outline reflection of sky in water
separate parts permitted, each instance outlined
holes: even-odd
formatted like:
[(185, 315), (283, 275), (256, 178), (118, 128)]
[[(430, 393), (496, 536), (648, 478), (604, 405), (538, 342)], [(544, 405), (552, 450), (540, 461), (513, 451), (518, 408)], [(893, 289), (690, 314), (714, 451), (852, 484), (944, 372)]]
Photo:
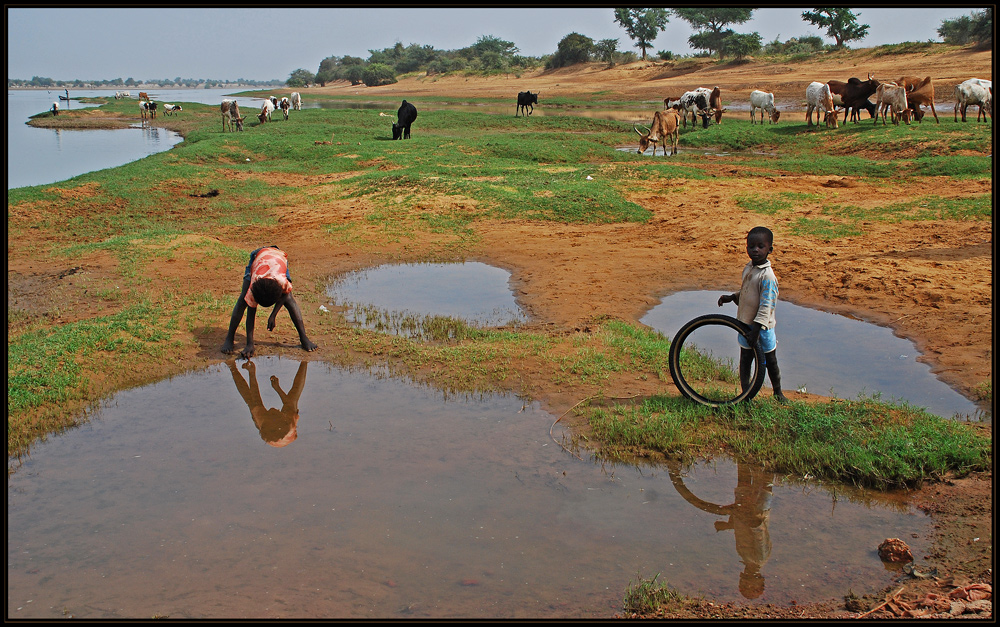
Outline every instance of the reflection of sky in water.
[(349, 303), (357, 305), (372, 305), (385, 311), (406, 312), (422, 316), (431, 315), (453, 317), (485, 325), (501, 325), (510, 322), (522, 322), (526, 319), (516, 302), (509, 286), (510, 272), (480, 262), (385, 265), (348, 274), (340, 278), (327, 289), (327, 294), (338, 303)]
[[(675, 471), (688, 495), (676, 489), (666, 469), (597, 463), (570, 455), (548, 434), (555, 417), (510, 395), (450, 396), (387, 376), (271, 357), (255, 359), (255, 373), (238, 363), (240, 379), (257, 381), (261, 407), (291, 410), (279, 394), (291, 394), (298, 376), (297, 437), (285, 447), (268, 446), (248, 400), (227, 364), (117, 394), (84, 425), (41, 442), (8, 479), (8, 617), (93, 618), (168, 616), (172, 618), (276, 617), (375, 618), (607, 618), (620, 611), (625, 587), (639, 575), (668, 583), (682, 593), (750, 603), (738, 586), (748, 558), (762, 563), (755, 602), (782, 604), (840, 598), (849, 587), (859, 593), (880, 590), (894, 579), (877, 557), (876, 546), (887, 537), (904, 537), (920, 560), (931, 531), (928, 517), (876, 494), (845, 490), (836, 497), (821, 484), (794, 484), (756, 471), (757, 484), (745, 482), (736, 465), (723, 460)], [(738, 501), (761, 514), (744, 524), (738, 538), (734, 511), (699, 507), (700, 501), (725, 508)], [(759, 530), (766, 506), (768, 546), (746, 538)], [(558, 424), (555, 439), (568, 435)]]
[[(803, 307), (780, 300), (777, 309), (777, 353), (783, 389), (793, 391), (803, 386), (812, 393), (852, 399), (862, 393), (869, 394), (880, 392), (884, 400), (902, 399), (949, 418), (956, 413), (973, 415), (977, 413), (977, 406), (936, 378), (928, 365), (915, 361), (919, 354), (913, 342), (895, 336), (891, 329), (866, 322)], [(736, 305), (728, 304), (721, 308), (716, 305), (722, 291), (688, 291), (669, 295), (643, 317), (641, 322), (671, 337), (689, 320), (708, 313), (721, 313), (735, 317)], [(722, 353), (732, 352), (729, 347), (698, 339), (697, 343), (704, 348)]]

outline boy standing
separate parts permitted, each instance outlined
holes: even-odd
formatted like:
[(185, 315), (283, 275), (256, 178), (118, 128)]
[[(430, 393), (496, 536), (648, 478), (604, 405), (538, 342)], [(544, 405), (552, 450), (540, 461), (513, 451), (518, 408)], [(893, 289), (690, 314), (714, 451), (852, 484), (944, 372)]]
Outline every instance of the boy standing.
[(740, 335), (738, 339), (741, 349), (739, 368), (741, 388), (745, 390), (749, 385), (751, 363), (754, 357), (753, 345), (759, 344), (765, 355), (765, 367), (773, 389), (774, 397), (781, 403), (787, 402), (787, 398), (783, 395), (780, 382), (780, 373), (776, 356), (775, 311), (778, 294), (777, 280), (767, 256), (773, 251), (773, 233), (765, 227), (758, 226), (751, 229), (747, 236), (747, 252), (750, 262), (744, 267), (740, 292), (721, 296), (717, 302), (720, 307), (729, 301), (738, 305), (737, 319), (751, 327), (750, 344)]
[(300, 310), (291, 293), (292, 287), (286, 254), (276, 246), (267, 246), (253, 251), (245, 271), (241, 293), (233, 309), (229, 329), (221, 350), (228, 354), (234, 352), (235, 333), (247, 307), (246, 327), (247, 345), (239, 355), (248, 359), (254, 355), (254, 326), (256, 312), (258, 305), (265, 307), (275, 305), (266, 325), (269, 331), (274, 329), (277, 315), (282, 306), (286, 307), (299, 336), (302, 348), (307, 351), (314, 351), (319, 347), (307, 338)]

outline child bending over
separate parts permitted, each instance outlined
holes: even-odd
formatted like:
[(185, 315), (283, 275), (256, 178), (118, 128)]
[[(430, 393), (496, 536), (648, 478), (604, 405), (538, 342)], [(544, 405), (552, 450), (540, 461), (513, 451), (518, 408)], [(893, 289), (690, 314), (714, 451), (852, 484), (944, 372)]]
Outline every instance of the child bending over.
[(773, 251), (773, 234), (768, 228), (758, 226), (750, 230), (747, 236), (747, 251), (750, 261), (743, 270), (741, 292), (721, 296), (718, 301), (720, 308), (724, 303), (733, 302), (738, 306), (737, 319), (751, 327), (749, 344), (741, 334), (737, 337), (741, 348), (739, 368), (741, 389), (746, 390), (749, 386), (751, 364), (754, 358), (753, 345), (758, 344), (764, 353), (766, 370), (772, 386), (774, 397), (781, 403), (787, 402), (787, 398), (782, 393), (778, 363), (776, 355), (775, 312), (778, 294), (777, 280), (767, 256)]
[(299, 335), (302, 348), (307, 351), (314, 351), (319, 347), (307, 338), (300, 310), (291, 293), (292, 287), (286, 254), (275, 246), (268, 246), (253, 251), (245, 271), (241, 293), (233, 309), (229, 329), (221, 350), (228, 354), (234, 352), (235, 333), (246, 309), (250, 309), (246, 318), (246, 347), (240, 352), (240, 356), (247, 358), (254, 356), (254, 329), (255, 317), (258, 305), (265, 307), (275, 306), (266, 324), (269, 331), (274, 330), (277, 313), (284, 306), (288, 311), (291, 319)]

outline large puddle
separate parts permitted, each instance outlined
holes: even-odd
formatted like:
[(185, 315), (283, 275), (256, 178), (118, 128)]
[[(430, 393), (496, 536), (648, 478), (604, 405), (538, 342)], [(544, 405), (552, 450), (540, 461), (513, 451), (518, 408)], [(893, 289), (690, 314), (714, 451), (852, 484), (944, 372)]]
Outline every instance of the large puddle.
[(801, 483), (722, 460), (685, 469), (653, 469), (583, 460), (561, 448), (563, 434), (553, 416), (508, 394), (460, 398), (376, 373), (268, 357), (226, 364), (115, 395), (84, 425), (43, 441), (8, 477), (8, 618), (567, 618), (610, 617), (620, 610), (626, 585), (657, 575), (681, 593), (749, 603), (803, 603), (880, 589), (899, 576), (877, 558), (877, 545), (888, 537), (904, 538), (919, 561), (927, 548), (931, 520), (894, 497)]
[[(778, 360), (783, 388), (848, 399), (855, 399), (861, 394), (869, 395), (880, 394), (882, 400), (902, 400), (944, 417), (952, 417), (956, 414), (982, 419), (990, 417), (988, 413), (935, 377), (927, 365), (916, 360), (919, 354), (913, 342), (894, 335), (891, 329), (855, 319), (803, 307), (781, 300), (777, 309)], [(639, 321), (671, 337), (690, 319), (709, 313), (721, 313), (735, 317), (736, 305), (717, 306), (722, 291), (682, 291), (666, 297)], [(739, 350), (728, 333), (713, 334), (696, 330), (695, 336), (688, 340), (718, 357), (738, 363)]]
[(390, 264), (345, 274), (329, 286), (326, 293), (337, 304), (348, 309), (348, 319), (364, 327), (400, 335), (414, 336), (422, 333), (422, 322), (426, 317), (440, 316), (459, 319), (480, 327), (498, 327), (523, 323), (527, 317), (517, 304), (509, 285), (510, 272), (479, 262), (451, 263)]

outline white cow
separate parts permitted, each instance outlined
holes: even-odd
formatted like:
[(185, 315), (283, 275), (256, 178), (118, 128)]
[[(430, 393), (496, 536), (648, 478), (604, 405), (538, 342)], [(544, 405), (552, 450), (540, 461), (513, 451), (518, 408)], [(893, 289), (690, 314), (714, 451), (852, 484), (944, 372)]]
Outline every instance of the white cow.
[[(886, 109), (890, 111), (893, 123), (897, 126), (901, 118), (909, 125), (912, 112), (908, 105), (905, 87), (892, 82), (882, 82), (875, 92), (876, 104), (882, 117), (884, 126)], [(877, 117), (874, 122), (877, 123)]]
[(266, 99), (263, 104), (260, 112), (257, 116), (261, 124), (271, 120), (271, 114), (275, 109), (275, 107), (271, 100), (272, 99)]
[(773, 93), (766, 92), (759, 90), (754, 90), (750, 96), (751, 109), (750, 113), (751, 119), (751, 124), (755, 123), (755, 114), (757, 110), (761, 111), (761, 122), (763, 125), (763, 113), (767, 112), (771, 123), (777, 123), (781, 113), (774, 107), (774, 97)]
[(298, 91), (291, 94), (291, 102), (293, 110), (301, 110), (301, 97)]
[(838, 128), (837, 117), (837, 113), (834, 108), (833, 102), (832, 93), (828, 84), (815, 81), (809, 84), (806, 91), (807, 109), (807, 118), (808, 126), (812, 126), (812, 112), (816, 109), (816, 124), (819, 125), (820, 111), (824, 111), (824, 120), (827, 126), (831, 128)]
[(982, 79), (969, 79), (955, 87), (954, 95), (956, 100), (955, 109), (955, 121), (957, 122), (959, 110), (961, 111), (962, 121), (966, 122), (966, 111), (969, 106), (978, 106), (977, 122), (988, 113), (992, 118), (992, 97), (991, 92), (992, 82)]
[(175, 112), (183, 111), (181, 105), (174, 105), (166, 103), (163, 106), (165, 116), (166, 115), (170, 115)]

